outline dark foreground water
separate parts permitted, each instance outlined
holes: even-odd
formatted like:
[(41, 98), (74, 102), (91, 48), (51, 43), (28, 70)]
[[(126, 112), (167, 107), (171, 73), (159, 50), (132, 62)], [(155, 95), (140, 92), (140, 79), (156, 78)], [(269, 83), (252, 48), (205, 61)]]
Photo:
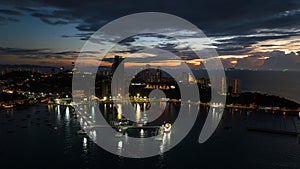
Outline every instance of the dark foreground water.
[[(164, 169), (168, 168), (173, 169), (222, 169), (238, 168), (243, 169), (251, 168), (256, 169), (283, 169), (288, 168), (293, 169), (300, 168), (300, 144), (295, 136), (246, 131), (247, 112), (225, 112), (222, 120), (213, 136), (204, 145), (197, 142), (203, 120), (205, 116), (205, 112), (200, 112), (198, 122), (188, 136), (179, 144), (176, 147), (165, 153), (154, 157), (143, 159), (130, 159), (112, 155), (96, 145), (90, 139), (74, 135), (80, 128), (79, 122), (71, 112), (66, 112), (66, 107), (61, 107), (59, 113), (57, 107), (45, 106), (33, 106), (9, 110), (3, 110), (0, 114), (0, 169), (43, 169), (47, 168), (64, 169), (97, 169), (95, 168), (110, 169), (153, 169), (155, 168)], [(57, 130), (53, 129), (57, 126)]]

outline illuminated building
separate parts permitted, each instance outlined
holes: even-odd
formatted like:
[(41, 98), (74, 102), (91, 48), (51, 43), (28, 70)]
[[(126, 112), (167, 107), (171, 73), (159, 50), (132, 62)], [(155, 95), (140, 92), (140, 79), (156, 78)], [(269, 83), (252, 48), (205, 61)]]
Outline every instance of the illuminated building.
[(60, 72), (63, 73), (64, 71), (64, 67), (62, 65), (60, 68)]
[(227, 82), (226, 84), (226, 78), (224, 77), (222, 77), (221, 82), (221, 93), (222, 95), (226, 95), (227, 91), (227, 84), (226, 86)]
[(193, 75), (189, 73), (188, 76), (188, 82), (191, 83), (195, 83), (196, 81)]
[(240, 81), (238, 79), (234, 79), (233, 82), (233, 86), (232, 93), (234, 96), (238, 96), (240, 92)]
[(182, 72), (182, 82), (184, 83), (188, 83), (189, 81), (189, 74), (186, 72)]
[(161, 80), (162, 73), (161, 72), (160, 67), (158, 67), (155, 74), (155, 82), (159, 83)]
[(151, 67), (149, 64), (147, 64), (145, 69), (144, 72), (144, 80), (149, 83), (150, 82), (152, 82), (152, 78)]
[[(114, 81), (113, 86), (111, 86), (112, 90), (112, 96), (123, 96), (124, 94), (124, 85), (123, 87), (124, 81), (124, 62), (121, 61), (125, 60), (119, 56), (116, 55), (114, 58), (114, 63), (112, 65), (112, 73)], [(118, 72), (117, 74), (115, 73), (116, 71)], [(103, 92), (106, 93), (108, 92)]]

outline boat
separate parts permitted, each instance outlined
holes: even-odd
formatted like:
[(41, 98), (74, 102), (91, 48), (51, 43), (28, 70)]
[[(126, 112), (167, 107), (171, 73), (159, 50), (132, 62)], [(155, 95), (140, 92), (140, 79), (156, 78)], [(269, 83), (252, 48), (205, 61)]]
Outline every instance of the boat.
[(170, 123), (166, 123), (164, 126), (164, 131), (165, 133), (169, 133), (171, 131), (172, 125)]
[(115, 136), (116, 137), (122, 137), (123, 135), (123, 133), (117, 132)]
[(15, 107), (15, 106), (11, 104), (12, 105), (3, 104), (2, 107), (7, 109)]
[(77, 135), (80, 136), (86, 136), (88, 134), (82, 129), (78, 131), (77, 130)]

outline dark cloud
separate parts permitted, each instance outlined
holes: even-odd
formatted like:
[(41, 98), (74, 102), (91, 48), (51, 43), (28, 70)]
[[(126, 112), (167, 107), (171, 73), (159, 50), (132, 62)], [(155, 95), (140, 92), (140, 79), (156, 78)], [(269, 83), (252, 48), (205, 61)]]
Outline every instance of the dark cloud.
[(68, 16), (67, 12), (62, 10), (56, 10), (51, 12), (47, 11), (40, 11), (31, 13), (31, 16), (36, 17), (40, 19), (45, 23), (52, 25), (58, 25), (67, 24), (72, 22), (76, 19), (74, 19), (70, 16)]
[[(246, 32), (254, 28), (261, 27), (271, 27), (272, 25), (276, 25), (276, 27), (286, 25), (280, 21), (290, 17), (294, 17), (298, 14), (299, 2), (298, 0), (280, 0), (264, 1), (263, 3), (259, 0), (247, 0), (249, 1), (233, 0), (224, 1), (218, 0), (184, 1), (175, 1), (171, 0), (159, 1), (161, 0), (148, 1), (132, 0), (128, 1), (92, 0), (74, 2), (75, 1), (45, 0), (32, 0), (25, 3), (24, 1), (2, 2), (5, 4), (9, 4), (13, 6), (22, 6), (26, 5), (27, 8), (47, 7), (61, 9), (53, 12), (58, 14), (53, 14), (57, 17), (73, 19), (79, 19), (83, 22), (77, 26), (78, 29), (84, 31), (94, 31), (104, 24), (112, 20), (122, 16), (138, 12), (146, 12), (150, 11), (157, 12), (163, 12), (177, 15), (190, 21), (209, 33), (226, 34), (240, 32)], [(300, 21), (293, 19), (295, 24)]]
[(1, 53), (4, 54), (2, 53), (9, 54), (39, 54), (43, 52), (45, 50), (43, 49), (30, 49), (14, 48), (8, 48), (0, 47), (0, 55)]
[[(6, 23), (9, 22), (18, 22), (19, 20), (15, 18), (14, 17), (16, 16), (20, 16), (23, 14), (15, 10), (1, 9), (0, 10), (0, 24)], [(7, 15), (5, 16), (2, 15)], [(13, 17), (11, 17), (12, 15)]]
[(14, 18), (8, 17), (6, 17), (0, 16), (0, 24), (8, 22), (18, 22), (19, 20)]
[(14, 10), (0, 9), (0, 14), (11, 15), (19, 16), (23, 14), (22, 13)]
[(6, 48), (0, 47), (0, 57), (3, 56), (17, 56), (21, 58), (30, 59), (47, 59), (51, 58), (60, 59), (68, 59), (73, 60), (78, 56), (79, 52), (77, 51), (61, 51), (55, 52), (48, 49), (32, 49), (14, 48)]
[[(65, 38), (75, 37), (86, 41), (91, 35), (95, 31), (105, 24), (113, 20), (126, 15), (139, 12), (161, 12), (173, 14), (183, 18), (198, 26), (206, 34), (217, 41), (213, 44), (218, 47), (218, 52), (223, 55), (246, 54), (252, 50), (252, 46), (261, 41), (280, 38), (287, 38), (293, 36), (299, 36), (300, 32), (291, 30), (300, 29), (300, 0), (269, 0), (265, 1), (257, 0), (229, 0), (225, 1), (221, 0), (197, 0), (189, 1), (159, 0), (149, 1), (131, 0), (127, 1), (97, 0), (76, 1), (46, 0), (10, 1), (0, 0), (1, 4), (8, 5), (18, 10), (27, 12), (32, 16), (40, 19), (45, 23), (52, 25), (57, 25), (73, 23), (77, 24), (76, 29), (82, 33), (71, 35), (61, 35)], [(132, 43), (137, 40), (135, 37), (120, 44), (129, 47), (124, 52), (140, 50), (138, 46), (134, 46), (130, 47)], [(166, 43), (160, 43), (158, 47), (176, 52), (174, 48), (178, 44)], [(0, 17), (0, 23), (6, 21), (18, 21), (11, 18)], [(261, 64), (256, 62), (257, 58), (252, 59), (248, 58), (247, 62), (253, 62), (253, 66)], [(187, 48), (183, 55), (193, 55)], [(269, 64), (270, 61), (275, 64), (275, 56), (274, 61), (270, 60), (266, 60), (264, 64)], [(19, 11), (10, 11), (12, 14)], [(1, 11), (3, 12), (10, 13), (7, 11)], [(242, 61), (238, 63), (242, 65)]]
[[(161, 0), (147, 1), (133, 0), (127, 1), (95, 0), (79, 1), (41, 0), (31, 0), (26, 2), (22, 1), (2, 2), (5, 4), (18, 7), (17, 9), (32, 12), (31, 15), (40, 19), (47, 24), (55, 25), (73, 23), (78, 23), (76, 27), (79, 31), (86, 32), (93, 32), (97, 30), (102, 26), (107, 23), (122, 16), (139, 12), (163, 12), (173, 14), (186, 19), (196, 25), (208, 35), (212, 37), (236, 35), (238, 37), (228, 40), (221, 41), (217, 45), (222, 53), (225, 47), (225, 52), (232, 47), (232, 51), (236, 50), (239, 51), (250, 46), (258, 41), (274, 38), (278, 38), (281, 36), (266, 36), (262, 34), (255, 37), (245, 36), (257, 33), (257, 29), (264, 29), (283, 28), (287, 29), (299, 27), (300, 23), (300, 0), (273, 0), (261, 2), (261, 0), (249, 0), (245, 1), (239, 0), (230, 0), (226, 1), (216, 0), (209, 0), (177, 1), (170, 0), (160, 1)], [(46, 7), (54, 9), (50, 11), (35, 11), (40, 7)], [(295, 35), (292, 33), (281, 32), (277, 30), (277, 33), (282, 34), (282, 37)], [(83, 40), (87, 40), (89, 36), (71, 35), (65, 37), (76, 36)], [(238, 44), (242, 48), (236, 48)], [(19, 7), (26, 5), (26, 8)]]
[(77, 33), (79, 34), (71, 35), (62, 35), (63, 38), (80, 38), (80, 40), (88, 40), (93, 33)]
[(36, 12), (37, 10), (31, 8), (23, 7), (15, 7), (16, 9), (27, 12)]
[(61, 20), (55, 20), (53, 21), (49, 19), (44, 18), (40, 20), (42, 20), (42, 21), (48, 24), (55, 25), (59, 25), (68, 24), (69, 22)]

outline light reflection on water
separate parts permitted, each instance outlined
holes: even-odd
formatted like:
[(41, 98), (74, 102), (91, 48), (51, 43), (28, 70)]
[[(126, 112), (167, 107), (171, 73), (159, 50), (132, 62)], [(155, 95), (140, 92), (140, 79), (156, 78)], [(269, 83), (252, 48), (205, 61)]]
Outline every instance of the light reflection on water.
[[(247, 131), (245, 127), (246, 119), (252, 115), (248, 112), (235, 111), (231, 109), (227, 111), (214, 135), (205, 144), (198, 144), (197, 140), (201, 124), (196, 124), (191, 133), (176, 147), (168, 152), (162, 153), (155, 157), (137, 160), (129, 159), (112, 155), (102, 149), (92, 142), (90, 138), (79, 137), (75, 134), (80, 128), (79, 122), (84, 123), (81, 119), (76, 117), (70, 110), (68, 115), (66, 107), (62, 106), (33, 106), (20, 109), (5, 110), (0, 113), (0, 157), (3, 168), (24, 168), (39, 169), (47, 164), (47, 168), (113, 168), (122, 169), (132, 167), (147, 169), (158, 168), (172, 168), (176, 169), (187, 168), (271, 168), (279, 169), (284, 168), (299, 168), (300, 147), (296, 137), (291, 136), (252, 132)], [(116, 149), (121, 155), (128, 142), (126, 134), (116, 145)], [(167, 147), (172, 140), (172, 132), (168, 135), (164, 135), (163, 140), (159, 142), (161, 150)], [(171, 118), (176, 118), (176, 114), (172, 114), (177, 107), (173, 105), (167, 105), (167, 115), (162, 115)], [(103, 105), (103, 111), (106, 106), (106, 116), (108, 119), (113, 118), (113, 110), (109, 105)], [(201, 108), (199, 115), (205, 115), (205, 107)], [(98, 137), (99, 133), (91, 131), (93, 137)], [(217, 118), (222, 118), (217, 114), (211, 114)], [(11, 162), (18, 158), (18, 163)], [(200, 117), (199, 122), (204, 120)], [(85, 111), (89, 111), (87, 106)], [(57, 126), (58, 130), (53, 129)], [(26, 124), (26, 128), (22, 127)]]
[[(111, 127), (106, 124), (100, 124), (93, 120), (88, 119), (87, 117), (95, 119), (95, 104), (86, 104), (81, 107), (83, 107), (82, 112), (80, 116), (80, 123), (87, 132), (91, 138), (91, 139), (95, 141), (103, 138), (96, 137), (101, 135), (96, 133), (99, 132), (92, 129), (99, 127), (101, 128), (106, 125), (109, 127)], [(193, 112), (190, 111), (197, 110), (200, 108), (198, 104), (182, 104), (179, 106), (177, 105), (164, 102), (161, 102), (157, 105), (161, 105), (166, 108), (166, 112), (159, 117), (159, 119), (154, 122), (156, 124), (149, 124), (155, 126), (160, 126), (164, 123), (169, 122), (173, 123), (177, 116), (180, 106), (187, 106), (190, 109), (186, 112), (186, 116), (192, 116)], [(124, 118), (123, 106), (130, 106), (132, 105), (116, 104), (108, 107), (113, 107), (111, 108), (107, 108), (109, 104), (102, 104), (102, 111), (104, 110), (103, 114), (108, 124), (112, 121), (120, 120)], [(162, 137), (162, 139), (156, 139), (158, 136), (151, 138), (153, 143), (158, 146), (156, 151), (160, 155), (171, 147), (171, 141), (172, 133), (180, 133), (181, 129), (177, 127), (177, 131), (174, 127), (174, 131), (170, 133), (165, 133)], [(148, 122), (147, 118), (148, 114), (153, 112), (147, 111), (147, 103), (138, 104), (140, 103), (133, 103), (133, 105), (135, 112), (131, 113), (135, 117), (130, 117), (130, 119), (135, 119), (134, 123), (142, 123), (146, 124)], [(144, 141), (147, 140), (142, 138), (147, 138), (153, 136), (153, 131), (149, 130), (140, 129), (135, 131), (137, 135), (133, 137), (140, 137), (139, 142), (136, 146), (136, 152), (143, 151), (145, 145)], [(129, 135), (123, 136), (118, 136), (119, 141), (113, 141), (116, 148), (113, 151), (120, 155), (122, 154), (122, 150), (129, 148), (129, 144), (123, 144), (124, 139), (127, 139), (127, 143)], [(208, 120), (212, 120), (212, 124), (217, 124), (222, 115), (213, 108), (212, 117)], [(122, 131), (118, 129), (117, 131)]]

